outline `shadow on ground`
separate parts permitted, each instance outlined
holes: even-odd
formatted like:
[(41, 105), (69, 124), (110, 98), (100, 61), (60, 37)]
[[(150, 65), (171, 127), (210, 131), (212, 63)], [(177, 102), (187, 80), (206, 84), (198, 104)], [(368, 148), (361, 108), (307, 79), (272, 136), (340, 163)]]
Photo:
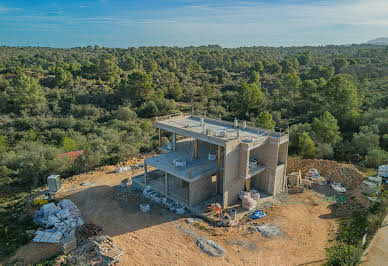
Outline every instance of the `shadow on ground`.
[[(181, 218), (181, 216), (177, 215), (145, 198), (142, 193), (134, 191), (123, 194), (120, 188), (103, 185), (99, 186), (92, 186), (85, 189), (73, 190), (62, 193), (57, 197), (58, 200), (66, 198), (74, 202), (80, 210), (83, 218), (87, 221), (91, 221), (99, 225), (103, 226), (105, 234), (113, 237), (119, 235), (143, 229), (164, 223)], [(142, 213), (138, 207), (143, 203), (150, 203), (151, 207), (150, 211), (146, 213)]]

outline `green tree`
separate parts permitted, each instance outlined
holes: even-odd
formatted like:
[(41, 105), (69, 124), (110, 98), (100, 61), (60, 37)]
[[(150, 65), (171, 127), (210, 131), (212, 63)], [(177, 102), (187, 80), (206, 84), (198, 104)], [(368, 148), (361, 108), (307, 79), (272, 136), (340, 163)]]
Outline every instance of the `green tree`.
[(300, 65), (308, 65), (312, 63), (312, 57), (310, 52), (303, 52), (305, 53), (298, 54), (297, 56), (298, 62), (299, 60)]
[(340, 141), (341, 141), (340, 133), (339, 128), (337, 121), (337, 120), (331, 113), (326, 111), (320, 118), (314, 118), (312, 125), (313, 130), (318, 141), (318, 142), (330, 144), (334, 144)]
[(77, 144), (75, 140), (69, 137), (63, 137), (61, 144), (62, 147), (64, 151), (68, 152), (73, 151), (77, 149)]
[(276, 62), (275, 62), (271, 64), (270, 64), (267, 69), (267, 72), (271, 74), (278, 74), (282, 72), (282, 66)]
[(386, 164), (388, 164), (388, 152), (376, 147), (368, 150), (368, 153), (365, 158), (365, 165), (368, 167), (372, 168), (376, 168), (381, 165)]
[(7, 150), (8, 146), (7, 140), (5, 136), (0, 135), (0, 153), (5, 152)]
[(119, 93), (122, 98), (131, 100), (137, 106), (146, 101), (150, 99), (154, 91), (154, 86), (151, 77), (147, 74), (143, 72), (139, 71), (135, 71), (127, 76), (127, 79), (122, 79), (121, 83), (119, 87)]
[(254, 70), (261, 73), (264, 71), (264, 66), (262, 62), (263, 61), (256, 61), (254, 64)]
[(307, 132), (303, 132), (299, 137), (298, 146), (300, 155), (304, 158), (314, 158), (316, 154), (316, 150), (315, 145), (313, 141)]
[(143, 67), (144, 69), (147, 73), (151, 73), (157, 70), (158, 67), (156, 61), (151, 58), (145, 58), (142, 63), (143, 63)]
[(44, 109), (46, 105), (46, 99), (42, 88), (36, 79), (26, 76), (24, 73), (20, 72), (11, 80), (10, 85), (6, 88), (5, 93), (3, 96), (7, 107), (7, 111), (18, 113), (24, 111), (32, 113), (38, 113)]
[(64, 69), (60, 67), (56, 67), (54, 74), (55, 74), (55, 85), (61, 88), (67, 88), (73, 86), (73, 77), (69, 70), (64, 70)]
[(102, 79), (104, 81), (114, 82), (119, 79), (120, 74), (120, 70), (113, 56), (108, 54), (105, 54), (100, 57), (98, 68), (98, 77)]
[(365, 156), (368, 152), (369, 149), (374, 149), (379, 147), (379, 139), (378, 130), (377, 128), (373, 128), (366, 126), (362, 126), (360, 130), (360, 132), (356, 133), (353, 134), (353, 138), (351, 142), (351, 145), (353, 148), (354, 153), (357, 153), (361, 155), (361, 156)]
[(346, 59), (342, 58), (336, 58), (333, 62), (333, 66), (335, 67), (335, 71), (336, 73), (340, 73), (341, 71), (342, 70), (349, 65), (349, 63)]
[(137, 68), (137, 64), (135, 59), (134, 58), (130, 56), (126, 56), (121, 63), (120, 66), (124, 71), (129, 71)]
[(360, 100), (358, 94), (358, 92), (353, 80), (350, 79), (343, 75), (337, 75), (332, 78), (328, 80), (327, 84), (323, 88), (324, 90), (326, 106), (327, 110), (330, 110), (335, 117), (339, 118), (339, 121), (345, 122), (354, 117), (358, 115), (360, 104)]
[(276, 123), (273, 119), (271, 114), (269, 112), (265, 111), (263, 112), (262, 112), (256, 117), (255, 122), (257, 126), (268, 129), (272, 129), (275, 127)]
[(248, 84), (249, 83), (258, 83), (260, 81), (260, 77), (259, 73), (254, 70), (253, 70), (250, 75), (249, 78)]
[(183, 94), (183, 90), (181, 86), (177, 83), (168, 88), (168, 93), (170, 97), (176, 100), (180, 100), (182, 98)]
[(256, 84), (252, 84), (244, 83), (238, 87), (238, 91), (237, 100), (235, 108), (236, 108), (236, 112), (242, 119), (246, 119), (252, 116), (256, 116), (264, 106), (265, 101), (265, 97), (261, 90)]
[(306, 132), (308, 135), (311, 131), (311, 125), (307, 123), (301, 124), (303, 123), (297, 123), (299, 124), (294, 124), (290, 126), (289, 131), (289, 149), (291, 153), (297, 153), (298, 151), (299, 138), (302, 134)]

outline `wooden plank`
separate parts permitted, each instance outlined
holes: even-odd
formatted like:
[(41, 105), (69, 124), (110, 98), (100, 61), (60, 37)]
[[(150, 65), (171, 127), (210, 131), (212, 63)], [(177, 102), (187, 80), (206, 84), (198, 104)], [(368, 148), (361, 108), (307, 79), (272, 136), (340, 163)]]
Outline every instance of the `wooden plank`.
[(251, 178), (247, 178), (249, 179), (246, 179), (245, 183), (246, 191), (250, 191), (251, 182)]
[(198, 153), (199, 145), (199, 141), (197, 138), (195, 141), (195, 152), (194, 157), (197, 158), (198, 158)]

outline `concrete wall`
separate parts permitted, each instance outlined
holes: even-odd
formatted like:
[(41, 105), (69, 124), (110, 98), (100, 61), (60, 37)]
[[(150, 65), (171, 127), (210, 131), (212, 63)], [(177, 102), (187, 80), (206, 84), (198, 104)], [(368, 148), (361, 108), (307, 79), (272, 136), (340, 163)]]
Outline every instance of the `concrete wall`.
[(275, 195), (283, 191), (285, 187), (286, 183), (285, 173), (285, 164), (281, 164), (283, 165), (280, 165), (276, 168), (274, 186), (274, 192), (273, 194)]
[(257, 159), (259, 163), (264, 165), (266, 168), (263, 172), (255, 176), (251, 177), (252, 179), (251, 183), (253, 187), (268, 194), (272, 195), (276, 194), (275, 185), (278, 181), (276, 175), (277, 166), (278, 158), (278, 142), (269, 141), (261, 146), (251, 151), (251, 157)]
[(288, 148), (288, 142), (286, 142), (281, 144), (280, 144), (279, 148), (278, 165), (283, 164), (285, 164), (287, 162)]
[(229, 205), (234, 203), (238, 198), (238, 193), (245, 188), (245, 180), (240, 177), (240, 146), (238, 142), (235, 142), (228, 142), (225, 148), (224, 165), (223, 191), (223, 207), (227, 207)]
[(240, 177), (245, 177), (248, 175), (249, 167), (249, 161), (250, 153), (249, 151), (242, 148), (240, 148)]
[(216, 181), (213, 182), (212, 176), (209, 176), (202, 178), (191, 183), (190, 190), (190, 206), (194, 206), (206, 200), (212, 196), (216, 194)]
[(167, 174), (168, 178), (167, 183), (168, 185), (167, 194), (172, 197), (178, 200), (182, 201), (186, 203), (188, 202), (189, 192), (189, 183), (170, 174)]

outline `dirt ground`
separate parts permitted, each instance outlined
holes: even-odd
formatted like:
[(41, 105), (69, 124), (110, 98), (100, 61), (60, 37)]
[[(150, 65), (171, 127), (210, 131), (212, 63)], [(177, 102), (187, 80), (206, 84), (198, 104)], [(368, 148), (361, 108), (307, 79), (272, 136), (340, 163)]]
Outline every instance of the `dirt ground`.
[[(156, 205), (151, 205), (151, 211), (147, 213), (140, 213), (138, 204), (145, 203), (143, 199), (133, 193), (126, 198), (117, 199), (114, 186), (118, 186), (123, 179), (129, 177), (128, 173), (115, 174), (113, 165), (97, 171), (77, 176), (63, 183), (62, 192), (57, 195), (59, 199), (66, 198), (72, 200), (80, 209), (85, 220), (89, 220), (104, 227), (104, 233), (111, 237), (114, 243), (124, 250), (120, 265), (170, 265), (174, 264), (187, 265), (314, 265), (321, 265), (325, 257), (325, 250), (328, 240), (332, 238), (337, 226), (330, 214), (329, 202), (323, 200), (321, 196), (313, 191), (307, 191), (301, 194), (291, 195), (287, 202), (277, 205), (267, 210), (267, 216), (237, 228), (215, 228), (207, 226), (197, 226), (185, 223), (186, 219)], [(27, 264), (32, 263), (44, 257), (49, 257), (57, 252), (55, 245), (42, 246), (42, 244), (31, 243), (18, 250), (15, 259)], [(196, 245), (194, 240), (182, 231), (182, 227), (194, 230), (197, 234), (213, 240), (225, 248), (226, 254), (220, 258), (211, 257), (201, 251)], [(279, 226), (283, 233), (280, 237), (266, 238), (257, 231), (248, 230), (251, 225), (264, 222)], [(79, 186), (84, 181), (90, 182), (89, 186)]]

